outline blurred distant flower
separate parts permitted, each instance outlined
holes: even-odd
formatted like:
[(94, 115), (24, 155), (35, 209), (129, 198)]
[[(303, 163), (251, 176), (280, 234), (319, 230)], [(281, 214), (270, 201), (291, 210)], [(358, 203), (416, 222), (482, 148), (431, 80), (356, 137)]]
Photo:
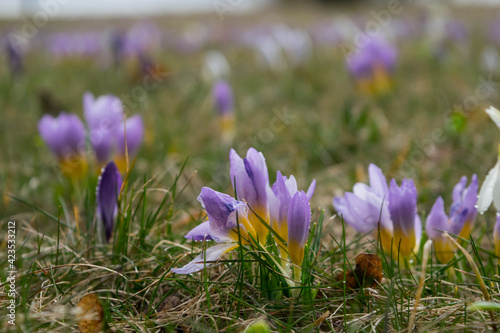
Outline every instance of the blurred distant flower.
[(260, 218), (268, 223), (269, 219), (269, 213), (267, 193), (269, 185), (269, 178), (267, 166), (263, 154), (252, 148), (247, 151), (246, 157), (242, 159), (233, 148), (230, 152), (230, 173), (231, 181), (236, 192), (238, 200), (245, 201), (253, 212), (249, 212), (249, 221), (257, 236), (260, 243), (265, 244), (269, 232), (267, 227), (258, 219)]
[(445, 264), (450, 261), (453, 257), (456, 247), (449, 239), (441, 235), (445, 231), (463, 238), (469, 238), (470, 232), (474, 223), (477, 213), (475, 206), (477, 201), (478, 183), (476, 175), (473, 175), (471, 183), (467, 188), (467, 177), (463, 176), (461, 180), (455, 187), (453, 193), (453, 203), (451, 207), (449, 217), (445, 214), (443, 198), (439, 197), (436, 201), (432, 209), (427, 218), (426, 225), (426, 232), (429, 238), (433, 239), (437, 258), (441, 263)]
[[(477, 209), (481, 214), (488, 209), (493, 201), (495, 207), (497, 211), (500, 211), (500, 167), (500, 145), (499, 147), (498, 158), (497, 162), (493, 168), (489, 172), (481, 187), (478, 198), (477, 205)], [(495, 108), (492, 106), (485, 111), (500, 129), (500, 111)]]
[(312, 44), (310, 36), (305, 30), (299, 29), (292, 29), (284, 25), (275, 25), (271, 31), (272, 36), (284, 51), (291, 64), (295, 66), (304, 62), (310, 55), (312, 51)]
[(144, 135), (144, 127), (142, 117), (141, 115), (135, 115), (127, 119), (125, 123), (121, 123), (117, 130), (117, 156), (115, 159), (119, 169), (123, 172), (127, 170), (126, 157), (126, 153), (129, 157), (129, 159), (133, 159), (137, 153), (142, 143)]
[(222, 115), (231, 114), (234, 110), (234, 101), (233, 92), (231, 87), (227, 81), (223, 80), (218, 80), (213, 86), (212, 90), (212, 94), (216, 110)]
[[(293, 214), (293, 209), (291, 204), (293, 199), (298, 192), (297, 182), (293, 175), (288, 178), (284, 176), (278, 170), (276, 180), (272, 187), (267, 189), (270, 215), (271, 226), (276, 233), (286, 242), (289, 238), (290, 221), (288, 219), (290, 214)], [(299, 255), (295, 252), (299, 249), (296, 245), (295, 248), (290, 249), (290, 243), (288, 243), (288, 249), (278, 240), (277, 240), (280, 250), (280, 255), (284, 260), (288, 257), (287, 253), (293, 252), (296, 259)], [(316, 185), (316, 181), (314, 180), (310, 185), (306, 195), (308, 203), (314, 193)], [(298, 266), (302, 263), (297, 263), (294, 261)]]
[(83, 107), (84, 117), (89, 127), (90, 139), (92, 146), (99, 164), (103, 165), (109, 161), (111, 157), (115, 143), (115, 134), (123, 120), (123, 107), (120, 99), (112, 95), (103, 95), (95, 99), (91, 92), (86, 92), (83, 97)]
[(113, 61), (115, 66), (119, 66), (122, 62), (126, 52), (126, 38), (125, 34), (121, 31), (114, 31), (111, 33), (110, 40), (110, 44), (111, 52), (113, 57)]
[(380, 240), (385, 252), (395, 254), (399, 252), (402, 257), (406, 259), (411, 255), (413, 251), (417, 251), (421, 236), (421, 222), (416, 210), (416, 203), (417, 193), (413, 181), (405, 179), (399, 188), (393, 178), (390, 188), (380, 168), (370, 163), (369, 172), (370, 186), (360, 183), (354, 184), (353, 193), (347, 191), (343, 197), (335, 197), (333, 203), (334, 207), (344, 220), (358, 231), (363, 233), (372, 232), (378, 238), (380, 230)]
[(144, 131), (142, 119), (141, 115), (135, 115), (129, 118), (124, 122), (123, 105), (118, 97), (111, 95), (105, 95), (95, 98), (90, 92), (86, 92), (83, 97), (84, 115), (89, 128), (90, 140), (98, 163), (101, 166), (113, 159), (122, 173), (126, 170), (126, 152), (130, 158), (135, 156), (142, 142)]
[(204, 57), (203, 72), (204, 77), (209, 81), (221, 80), (228, 77), (230, 74), (230, 66), (225, 56), (219, 51), (211, 50), (206, 53)]
[(500, 71), (500, 57), (498, 51), (494, 46), (490, 45), (488, 45), (482, 49), (480, 57), (480, 63), (481, 67), (485, 72), (490, 73), (494, 73)]
[(491, 22), (489, 29), (489, 37), (492, 43), (497, 44), (495, 45), (500, 45), (500, 17), (499, 15), (496, 19)]
[(96, 192), (97, 206), (97, 216), (104, 227), (106, 241), (109, 242), (113, 230), (114, 220), (118, 211), (118, 199), (122, 183), (122, 180), (118, 169), (114, 162), (109, 162), (103, 170), (99, 178)]
[(235, 131), (234, 98), (232, 89), (228, 82), (224, 80), (220, 80), (215, 82), (212, 88), (212, 96), (214, 103), (215, 109), (219, 115), (219, 119), (221, 138), (222, 144), (225, 145), (231, 144), (233, 140)]
[(161, 32), (155, 24), (151, 22), (139, 22), (130, 27), (126, 33), (125, 38), (125, 43), (124, 48), (126, 55), (134, 57), (140, 54), (149, 54), (159, 49), (161, 45), (161, 38), (162, 40)]
[(275, 39), (270, 36), (262, 36), (256, 36), (256, 38), (248, 42), (254, 49), (258, 57), (258, 61), (262, 66), (266, 66), (270, 69), (274, 71), (279, 71), (285, 68), (284, 63), (285, 65), (282, 49)]
[(375, 38), (371, 38), (361, 47), (355, 50), (347, 59), (347, 65), (349, 70), (358, 84), (360, 90), (365, 93), (378, 95), (383, 94), (391, 90), (392, 86), (391, 77), (395, 67), (397, 59), (397, 50), (387, 42), (381, 39)]
[(462, 42), (467, 40), (468, 38), (468, 32), (466, 26), (461, 21), (454, 19), (456, 20), (448, 20), (445, 25), (445, 31), (448, 38), (456, 42)]
[(23, 67), (23, 56), (19, 47), (12, 42), (11, 39), (7, 38), (5, 44), (5, 48), (8, 60), (9, 69), (11, 74), (13, 77), (18, 75), (22, 73)]
[(48, 51), (59, 57), (77, 56), (82, 57), (89, 57), (98, 54), (102, 49), (102, 43), (101, 34), (98, 32), (63, 32), (59, 33), (54, 33), (49, 36), (47, 43)]
[(57, 118), (46, 114), (40, 120), (38, 124), (39, 133), (51, 151), (58, 159), (62, 172), (67, 176), (74, 179), (83, 177), (87, 171), (87, 162), (84, 154), (85, 148), (85, 131), (82, 121), (75, 115), (62, 112)]

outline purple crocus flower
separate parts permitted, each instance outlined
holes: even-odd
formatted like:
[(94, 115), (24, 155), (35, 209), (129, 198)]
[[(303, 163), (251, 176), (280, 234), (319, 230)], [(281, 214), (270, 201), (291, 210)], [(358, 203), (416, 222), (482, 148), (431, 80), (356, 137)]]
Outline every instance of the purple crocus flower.
[(10, 38), (6, 38), (5, 48), (7, 56), (10, 72), (13, 77), (18, 75), (22, 73), (23, 67), (23, 57), (20, 49), (14, 44)]
[(390, 184), (389, 193), (389, 210), (393, 226), (393, 250), (401, 256), (406, 259), (418, 248), (421, 236), (421, 222), (416, 210), (417, 198), (417, 192), (413, 180), (403, 179), (401, 186), (397, 185), (396, 181), (392, 179)]
[(395, 67), (397, 56), (397, 50), (390, 44), (384, 40), (376, 38), (370, 38), (366, 44), (355, 50), (347, 59), (347, 67), (357, 82), (361, 91), (371, 94), (382, 94), (389, 90), (391, 86), (390, 77)]
[(123, 107), (120, 99), (112, 95), (105, 95), (95, 98), (90, 92), (86, 92), (83, 97), (83, 106), (84, 116), (89, 128), (90, 140), (97, 159), (98, 163), (102, 165), (110, 160), (115, 139), (115, 134), (123, 120)]
[(406, 258), (418, 247), (421, 236), (421, 222), (416, 210), (416, 191), (413, 181), (404, 179), (401, 187), (397, 186), (395, 180), (391, 180), (391, 187), (389, 188), (385, 177), (380, 169), (371, 163), (368, 169), (370, 185), (359, 183), (355, 184), (352, 193), (347, 191), (343, 197), (335, 197), (333, 201), (334, 207), (347, 223), (360, 232), (365, 233), (372, 232), (381, 242), (382, 246), (387, 253), (400, 251), (401, 257)]
[(57, 158), (60, 164), (61, 169), (65, 175), (75, 178), (80, 178), (87, 172), (87, 164), (84, 153), (85, 147), (85, 131), (82, 121), (75, 115), (62, 112), (57, 118), (47, 114), (40, 119), (38, 125), (39, 133), (51, 151)]
[(296, 265), (294, 268), (296, 278), (299, 278), (300, 264), (301, 266), (304, 256), (304, 248), (306, 243), (311, 220), (311, 213), (308, 196), (303, 190), (295, 193), (290, 203), (287, 216), (288, 228), (288, 238), (287, 242), (289, 255), (292, 262)]
[(223, 80), (218, 80), (213, 86), (212, 91), (212, 95), (214, 102), (216, 111), (222, 116), (230, 114), (234, 111), (234, 103), (233, 92), (231, 87), (227, 81)]
[(469, 187), (465, 187), (468, 179), (464, 176), (461, 180), (455, 187), (453, 193), (453, 204), (452, 204), (449, 217), (445, 214), (443, 198), (439, 197), (433, 206), (427, 218), (426, 225), (426, 232), (429, 238), (433, 239), (436, 251), (436, 255), (439, 262), (445, 264), (452, 259), (456, 248), (454, 244), (448, 239), (441, 235), (445, 231), (457, 235), (464, 238), (468, 238), (477, 213), (475, 206), (477, 199), (478, 183), (476, 175), (473, 175), (471, 183)]
[(269, 232), (267, 227), (259, 220), (259, 217), (268, 223), (269, 219), (269, 212), (267, 194), (267, 189), (269, 186), (269, 177), (266, 163), (263, 154), (251, 147), (247, 152), (246, 158), (242, 159), (233, 148), (230, 152), (230, 175), (233, 187), (236, 191), (238, 199), (242, 201), (246, 201), (250, 208), (253, 212), (249, 214), (249, 221), (257, 236), (261, 244), (265, 244), (267, 236)]
[(103, 226), (104, 226), (106, 241), (109, 242), (113, 230), (114, 220), (118, 211), (118, 199), (122, 184), (122, 180), (118, 169), (115, 163), (111, 161), (107, 164), (99, 178), (96, 192), (97, 206), (97, 215)]
[(94, 99), (92, 94), (87, 92), (84, 96), (83, 101), (85, 118), (89, 128), (90, 138), (98, 163), (103, 165), (114, 157), (116, 164), (123, 173), (126, 169), (126, 158), (125, 153), (127, 152), (129, 156), (135, 156), (142, 142), (144, 133), (144, 127), (141, 115), (135, 115), (129, 118), (124, 122), (124, 116), (123, 107), (120, 99), (112, 95), (104, 95)]
[[(216, 191), (210, 188), (204, 187), (198, 199), (207, 212), (208, 220), (191, 230), (185, 237), (196, 241), (211, 240), (221, 244), (210, 247), (204, 252), (203, 252), (182, 268), (172, 269), (173, 272), (179, 274), (189, 274), (197, 272), (203, 269), (205, 265), (210, 266), (224, 254), (233, 249), (239, 246), (238, 242), (240, 238), (244, 244), (249, 240), (248, 232), (252, 232), (247, 217), (247, 213), (248, 207), (244, 202), (236, 200), (230, 196)], [(237, 218), (240, 223), (239, 228), (237, 225)], [(254, 233), (251, 237), (257, 237)]]
[[(277, 173), (277, 179), (272, 188), (268, 188), (268, 197), (270, 217), (271, 225), (274, 231), (276, 231), (283, 240), (287, 240), (289, 237), (289, 229), (290, 227), (288, 218), (291, 213), (291, 201), (298, 192), (297, 183), (293, 175), (288, 178), (282, 175), (279, 170)], [(314, 193), (317, 181), (313, 180), (307, 192), (307, 200), (309, 201)], [(286, 259), (288, 253), (284, 250), (279, 249), (282, 258)], [(284, 248), (285, 245), (278, 240), (277, 242), (279, 246)]]
[(355, 78), (360, 79), (367, 79), (373, 77), (374, 71), (378, 68), (390, 74), (394, 69), (397, 58), (397, 51), (394, 47), (384, 40), (371, 37), (365, 45), (354, 51), (354, 53), (348, 58), (347, 63), (349, 69)]

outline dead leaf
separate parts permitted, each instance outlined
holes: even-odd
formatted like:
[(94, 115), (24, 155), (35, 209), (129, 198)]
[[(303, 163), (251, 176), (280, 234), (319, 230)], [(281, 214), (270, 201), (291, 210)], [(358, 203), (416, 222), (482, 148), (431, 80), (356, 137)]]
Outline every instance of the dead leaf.
[(104, 312), (98, 297), (94, 294), (88, 294), (81, 299), (77, 307), (78, 311), (76, 317), (77, 317), (79, 330), (82, 333), (92, 333), (101, 332), (103, 325), (102, 326)]
[[(356, 256), (356, 265), (354, 271), (350, 270), (346, 273), (346, 277), (345, 281), (347, 288), (354, 289), (358, 289), (362, 286), (364, 288), (372, 288), (377, 286), (377, 284), (381, 283), (383, 277), (382, 270), (382, 263), (377, 254), (363, 253)], [(341, 273), (335, 278), (339, 281), (344, 281), (344, 273)]]

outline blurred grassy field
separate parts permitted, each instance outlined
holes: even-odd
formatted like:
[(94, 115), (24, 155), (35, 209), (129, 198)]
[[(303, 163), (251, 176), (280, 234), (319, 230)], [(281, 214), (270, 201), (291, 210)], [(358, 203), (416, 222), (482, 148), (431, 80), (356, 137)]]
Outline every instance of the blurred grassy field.
[[(351, 189), (356, 181), (366, 181), (368, 163), (376, 163), (390, 178), (414, 178), (419, 195), (418, 208), (424, 218), (439, 194), (449, 206), (453, 187), (463, 175), (477, 174), (481, 183), (495, 161), (500, 132), (483, 111), (489, 105), (500, 106), (500, 74), (486, 72), (480, 68), (480, 52), (487, 43), (484, 30), (495, 14), (490, 11), (453, 11), (453, 16), (462, 19), (470, 29), (470, 37), (466, 44), (446, 42), (447, 53), (439, 60), (425, 38), (398, 39), (399, 58), (394, 77), (394, 91), (381, 99), (360, 94), (345, 66), (344, 56), (338, 47), (315, 45), (310, 59), (301, 65), (274, 72), (260, 66), (251, 52), (223, 41), (233, 29), (281, 20), (293, 26), (308, 26), (320, 18), (326, 19), (336, 10), (300, 9), (276, 10), (252, 17), (227, 17), (222, 21), (215, 16), (186, 19), (156, 19), (155, 23), (166, 30), (190, 25), (201, 21), (222, 37), (220, 41), (188, 55), (164, 48), (154, 54), (154, 61), (168, 71), (168, 77), (127, 111), (127, 115), (142, 114), (145, 125), (145, 140), (129, 179), (137, 191), (145, 181), (152, 179), (149, 188), (170, 189), (184, 161), (189, 159), (176, 187), (184, 189), (161, 212), (141, 251), (129, 245), (130, 257), (134, 264), (120, 269), (125, 275), (140, 267), (126, 286), (90, 271), (40, 273), (41, 268), (56, 265), (54, 247), (59, 225), (31, 207), (6, 196), (0, 204), (2, 227), (9, 219), (19, 222), (18, 244), (31, 233), (17, 260), (27, 274), (20, 280), (24, 302), (18, 312), (27, 318), (21, 329), (64, 332), (76, 329), (64, 320), (57, 322), (57, 311), (51, 309), (52, 299), (66, 304), (77, 294), (93, 290), (106, 290), (106, 317), (114, 331), (160, 331), (161, 327), (141, 315), (147, 306), (139, 299), (123, 305), (119, 300), (121, 291), (150, 299), (147, 289), (151, 278), (160, 277), (181, 252), (157, 250), (163, 240), (178, 243), (189, 229), (197, 224), (201, 208), (196, 199), (203, 185), (232, 194), (229, 176), (229, 147), (222, 147), (211, 95), (211, 84), (202, 75), (204, 50), (217, 49), (225, 54), (231, 66), (230, 82), (235, 92), (236, 110), (236, 135), (233, 146), (241, 156), (251, 146), (264, 153), (273, 182), (277, 170), (295, 175), (302, 189), (314, 178), (318, 181), (317, 191), (312, 200), (313, 221), (319, 217), (318, 208), (325, 209), (323, 264), (324, 271), (334, 268), (329, 265), (364, 250), (373, 251), (373, 246), (347, 226), (345, 241), (352, 244), (346, 253), (339, 252), (327, 234), (341, 239), (342, 223), (333, 217), (332, 197)], [(115, 68), (98, 59), (58, 59), (38, 48), (27, 54), (23, 76), (13, 79), (9, 75), (5, 57), (0, 58), (0, 183), (5, 194), (12, 194), (56, 216), (61, 213), (61, 199), (70, 206), (76, 202), (82, 236), (92, 219), (95, 178), (91, 176), (78, 199), (67, 196), (68, 186), (58, 175), (52, 156), (37, 133), (37, 123), (43, 112), (40, 103), (40, 92), (45, 91), (67, 111), (82, 115), (82, 94), (89, 90), (96, 96), (104, 94), (129, 95), (141, 82), (134, 78), (134, 62)], [(232, 323), (221, 315), (226, 314), (223, 305), (213, 305), (222, 317), (206, 318), (198, 314), (207, 309), (202, 301), (191, 313), (179, 312), (177, 321), (169, 317), (163, 329), (174, 330), (177, 324), (192, 325), (194, 331), (209, 331), (211, 323), (230, 325), (229, 331), (242, 327), (257, 315)], [(59, 257), (59, 264), (75, 262), (84, 257), (95, 264), (109, 267), (105, 249), (91, 249), (83, 238), (72, 245), (67, 239), (63, 242), (79, 255), (66, 252)], [(452, 303), (442, 305), (431, 317), (437, 321), (442, 313), (449, 314), (430, 329), (486, 327), (481, 315), (472, 315), (468, 323), (456, 316)], [(165, 281), (154, 302), (163, 302), (165, 296), (176, 295), (183, 301), (201, 292), (199, 277), (190, 277), (194, 282)], [(455, 286), (427, 292), (435, 297), (477, 298), (475, 280), (464, 275)], [(491, 249), (494, 214), (479, 215), (472, 235), (484, 249)], [(69, 29), (97, 29), (126, 23), (81, 22), (74, 23), (52, 22), (41, 32)], [(482, 80), (497, 82), (491, 94), (471, 108), (466, 104)], [(384, 310), (385, 303), (375, 296), (374, 304), (350, 306), (351, 318), (361, 318), (372, 309), (378, 317)], [(165, 196), (161, 191), (150, 193), (145, 210), (154, 212)], [(53, 291), (41, 292), (43, 279), (65, 283)], [(319, 306), (332, 312), (343, 303), (340, 296), (329, 304), (323, 303)], [(410, 299), (415, 284), (410, 280), (404, 292), (400, 299)], [(38, 317), (28, 315), (37, 301), (44, 304)], [(346, 8), (349, 15), (369, 15), (361, 8)], [(131, 233), (137, 237), (139, 217), (132, 221)], [(304, 315), (304, 325), (296, 324), (298, 331), (315, 321)], [(441, 270), (431, 278), (440, 285)], [(231, 276), (224, 276), (221, 283), (232, 284)], [(416, 8), (402, 16), (420, 15)], [(16, 26), (11, 23), (3, 23), (3, 31)], [(380, 330), (383, 324), (373, 324), (372, 330)], [(392, 330), (405, 328), (391, 322)], [(261, 298), (261, 306), (274, 307)], [(487, 272), (495, 272), (494, 265), (488, 265)], [(282, 125), (273, 129), (276, 117)], [(482, 259), (492, 262), (487, 254), (482, 253)], [(321, 331), (329, 331), (329, 326), (319, 326)], [(420, 321), (425, 322), (427, 314), (421, 314)], [(361, 320), (363, 329), (371, 327)], [(191, 242), (182, 242), (189, 249)]]

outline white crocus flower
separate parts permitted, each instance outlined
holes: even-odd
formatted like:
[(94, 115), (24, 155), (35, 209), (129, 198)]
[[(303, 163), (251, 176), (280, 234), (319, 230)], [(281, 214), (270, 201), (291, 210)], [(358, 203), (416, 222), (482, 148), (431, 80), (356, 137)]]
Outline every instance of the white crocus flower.
[[(500, 211), (500, 145), (499, 146), (499, 151), (497, 163), (495, 165), (489, 172), (486, 178), (481, 187), (480, 192), (478, 197), (477, 208), (480, 213), (484, 213), (488, 209), (492, 202), (493, 202), (496, 209)], [(500, 129), (500, 111), (492, 106), (490, 108), (486, 109), (486, 111), (490, 117)]]

